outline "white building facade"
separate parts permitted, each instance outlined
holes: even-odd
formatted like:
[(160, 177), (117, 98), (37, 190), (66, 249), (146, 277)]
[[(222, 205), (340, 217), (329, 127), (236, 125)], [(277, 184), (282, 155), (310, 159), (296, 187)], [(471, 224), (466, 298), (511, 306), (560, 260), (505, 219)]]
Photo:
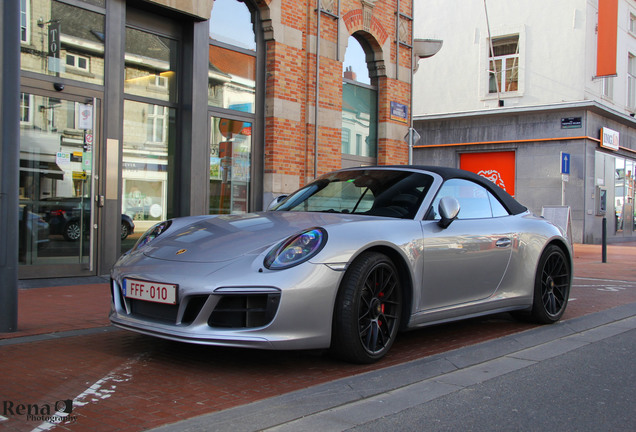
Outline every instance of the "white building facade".
[(545, 207), (564, 206), (570, 209), (570, 224), (573, 242), (600, 243), (604, 217), (609, 241), (634, 240), (634, 186), (636, 155), (636, 0), (539, 0), (532, 2), (519, 0), (426, 0), (415, 3), (415, 38), (443, 39), (443, 47), (435, 56), (423, 61), (414, 76), (413, 112), (415, 128), (422, 137), (414, 149), (414, 163), (454, 166), (482, 173), (497, 182), (533, 211), (540, 214)]

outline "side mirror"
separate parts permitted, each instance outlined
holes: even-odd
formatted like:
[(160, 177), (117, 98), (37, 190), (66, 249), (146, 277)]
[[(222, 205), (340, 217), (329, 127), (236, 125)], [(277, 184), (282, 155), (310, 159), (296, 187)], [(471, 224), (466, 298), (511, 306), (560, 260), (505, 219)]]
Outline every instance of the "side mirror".
[(457, 218), (460, 211), (460, 205), (457, 199), (453, 197), (447, 196), (441, 199), (439, 203), (439, 212), (441, 219), (438, 223), (439, 227), (446, 228)]
[(266, 211), (270, 211), (274, 208), (280, 203), (288, 197), (288, 195), (281, 195), (273, 199), (268, 206)]

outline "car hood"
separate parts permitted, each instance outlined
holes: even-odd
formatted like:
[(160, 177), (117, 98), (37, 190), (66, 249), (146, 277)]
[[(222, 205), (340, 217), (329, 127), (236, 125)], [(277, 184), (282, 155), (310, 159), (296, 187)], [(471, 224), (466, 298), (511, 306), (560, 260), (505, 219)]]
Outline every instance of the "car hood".
[(289, 236), (308, 228), (345, 223), (369, 218), (364, 216), (323, 213), (288, 212), (262, 212), (237, 215), (194, 217), (176, 219), (167, 231), (140, 250), (149, 257), (165, 260), (186, 262), (213, 263), (229, 261), (247, 254), (258, 254)]

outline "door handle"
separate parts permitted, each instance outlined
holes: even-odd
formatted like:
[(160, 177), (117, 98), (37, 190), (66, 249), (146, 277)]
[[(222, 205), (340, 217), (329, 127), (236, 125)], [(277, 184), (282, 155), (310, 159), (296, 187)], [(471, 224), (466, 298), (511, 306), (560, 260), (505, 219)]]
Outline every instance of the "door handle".
[(506, 248), (511, 246), (512, 242), (510, 238), (502, 238), (498, 240), (497, 239), (496, 246), (499, 248)]

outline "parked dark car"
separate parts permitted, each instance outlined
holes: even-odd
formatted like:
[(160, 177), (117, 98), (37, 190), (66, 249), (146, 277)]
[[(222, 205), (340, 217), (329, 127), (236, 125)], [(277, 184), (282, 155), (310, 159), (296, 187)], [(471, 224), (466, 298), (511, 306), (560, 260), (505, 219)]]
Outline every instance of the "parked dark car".
[[(90, 224), (90, 199), (86, 198), (82, 199), (78, 198), (50, 198), (43, 200), (45, 203), (42, 207), (42, 214), (44, 214), (44, 220), (49, 224), (50, 234), (61, 234), (68, 241), (78, 241), (81, 235), (81, 226), (83, 222), (85, 232)], [(121, 214), (121, 239), (123, 240), (133, 233), (135, 227), (132, 218), (125, 214)]]

